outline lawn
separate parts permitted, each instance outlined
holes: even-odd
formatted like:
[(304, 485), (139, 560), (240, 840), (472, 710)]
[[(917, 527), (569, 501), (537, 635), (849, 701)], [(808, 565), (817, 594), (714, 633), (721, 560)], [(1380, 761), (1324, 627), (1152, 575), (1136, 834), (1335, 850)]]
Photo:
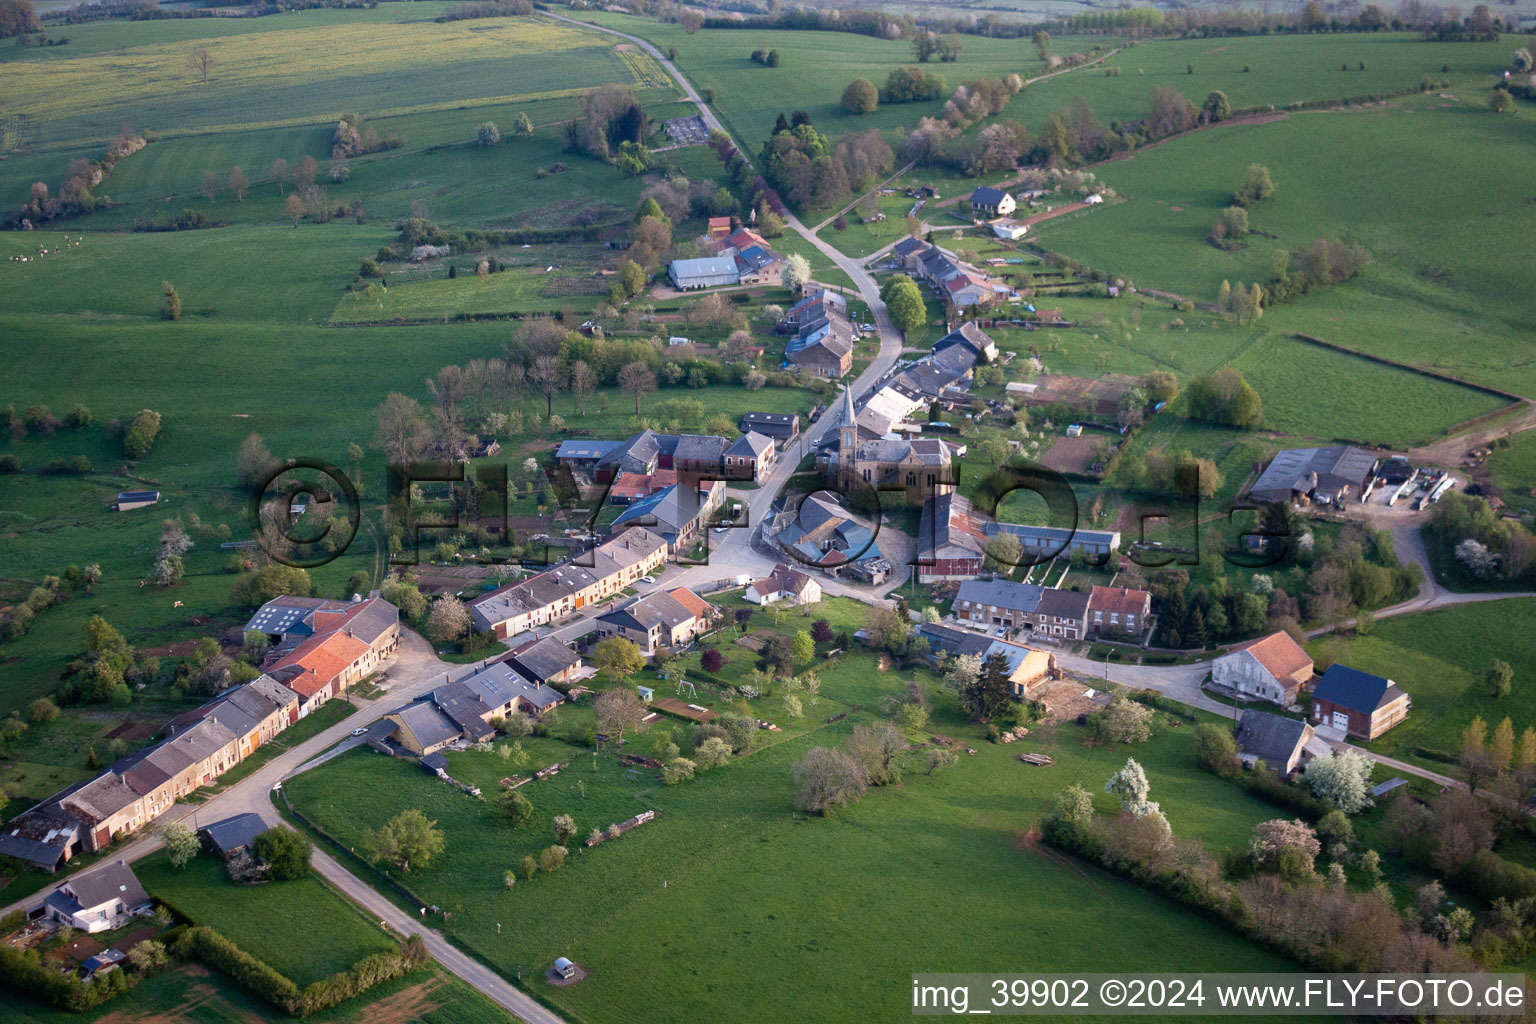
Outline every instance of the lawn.
[[(1266, 310), (1263, 324), (1277, 330), (1309, 333), (1345, 345), (1517, 392), (1536, 387), (1536, 378), (1526, 363), (1521, 300), (1532, 286), (1529, 265), (1506, 257), (1536, 226), (1536, 206), (1495, 202), (1486, 188), (1423, 189), (1426, 175), (1444, 181), (1491, 182), (1516, 179), (1534, 129), (1526, 114), (1507, 119), (1491, 116), (1481, 107), (1481, 89), (1456, 87), (1459, 101), (1417, 97), (1366, 110), (1292, 115), (1279, 122), (1225, 126), (1197, 133), (1094, 169), (1128, 201), (1099, 210), (1091, 217), (1042, 224), (1034, 241), (1097, 268), (1132, 278), (1137, 284), (1209, 302), (1223, 281), (1263, 281), (1271, 275), (1274, 254), (1326, 237), (1357, 241), (1373, 254), (1374, 261), (1355, 281)], [(1250, 224), (1270, 237), (1250, 235), (1238, 251), (1221, 251), (1203, 241), (1211, 224), (1251, 162), (1266, 164), (1276, 184), (1276, 195), (1250, 210)], [(1379, 175), (1384, 162), (1403, 169), (1405, 174)]]
[[(390, 948), (393, 941), (351, 904), (314, 875), (297, 880), (253, 886), (240, 886), (229, 879), (223, 862), (203, 852), (180, 869), (172, 867), (166, 854), (161, 851), (135, 863), (134, 872), (152, 897), (162, 899), (200, 923), (213, 928), (302, 987), (352, 965), (361, 957)], [(296, 941), (295, 925), (303, 921), (304, 941)]]
[[(1413, 708), (1407, 720), (1367, 747), (1390, 756), (1403, 757), (1443, 772), (1460, 751), (1462, 732), (1474, 717), (1481, 716), (1492, 730), (1503, 717), (1510, 717), (1517, 735), (1528, 726), (1536, 726), (1536, 692), (1528, 683), (1529, 666), (1536, 664), (1536, 599), (1508, 599), (1490, 603), (1472, 603), (1381, 620), (1371, 636), (1344, 640), (1338, 660), (1353, 667), (1394, 679), (1411, 697)], [(1513, 695), (1502, 700), (1493, 697), (1481, 678), (1493, 659), (1503, 659), (1516, 668)], [(1328, 640), (1312, 644), (1314, 651)]]
[[(574, 762), (559, 776), (523, 787), (539, 812), (527, 833), (511, 829), (498, 813), (405, 763), (368, 752), (350, 753), (287, 784), (293, 804), (349, 844), (401, 807), (420, 806), (449, 838), (443, 858), (406, 878), (413, 890), (453, 911), (451, 934), (505, 973), (539, 971), (558, 955), (570, 956), (593, 972), (580, 987), (541, 992), (582, 1019), (740, 1018), (742, 1006), (774, 1006), (795, 999), (800, 1019), (816, 1021), (901, 1012), (910, 970), (1019, 969), (1017, 935), (1050, 936), (1030, 946), (1027, 969), (1071, 969), (1090, 959), (1108, 969), (1194, 969), (1216, 953), (1247, 970), (1285, 970), (1285, 962), (1120, 880), (1070, 867), (1020, 844), (1024, 828), (1044, 814), (1057, 790), (1075, 780), (1097, 793), (1129, 752), (1144, 764), (1177, 834), (1200, 837), (1215, 848), (1242, 845), (1253, 825), (1274, 811), (1192, 765), (1185, 725), (1131, 750), (1086, 746), (1076, 725), (1061, 726), (1048, 770), (1021, 766), (1010, 749), (986, 743), (956, 712), (953, 696), (920, 673), (937, 707), (932, 729), (964, 737), (978, 752), (933, 778), (913, 771), (901, 787), (874, 791), (856, 808), (831, 820), (793, 814), (790, 767), (811, 745), (838, 743), (851, 721), (822, 725), (829, 703), (855, 701), (866, 707), (850, 721), (867, 720), (879, 697), (905, 688), (910, 672), (879, 672), (861, 652), (822, 669), (822, 706), (801, 725), (809, 729), (675, 788), (628, 775), (606, 754), (596, 759), (553, 740), (529, 740), (536, 765), (557, 759)], [(504, 889), (500, 875), (524, 853), (550, 843), (549, 815), (572, 813), (582, 834), (647, 807), (659, 811), (655, 822), (592, 850), (577, 847), (563, 870)], [(450, 771), (490, 792), (507, 769), (494, 753), (450, 754)], [(776, 627), (760, 612), (750, 628), (804, 629), (805, 617), (789, 609)], [(745, 672), (753, 657), (733, 646), (729, 673)], [(657, 955), (636, 959), (634, 942), (645, 935)], [(1154, 951), (1136, 937), (1153, 932), (1161, 937)], [(827, 617), (858, 619), (828, 606)]]
[[(7, 1020), (19, 1024), (69, 1024), (75, 1022), (155, 1021), (159, 1024), (209, 1024), (221, 1021), (288, 1021), (292, 1019), (226, 977), (197, 963), (188, 963), (142, 982), (128, 994), (84, 1013), (67, 1012), (28, 1001), (14, 1000), (7, 1008)], [(434, 963), (408, 976), (383, 983), (325, 1012), (325, 1020), (334, 1024), (359, 1024), (407, 1020), (427, 1024), (484, 1024), (507, 1019), (506, 1013), (479, 992)]]

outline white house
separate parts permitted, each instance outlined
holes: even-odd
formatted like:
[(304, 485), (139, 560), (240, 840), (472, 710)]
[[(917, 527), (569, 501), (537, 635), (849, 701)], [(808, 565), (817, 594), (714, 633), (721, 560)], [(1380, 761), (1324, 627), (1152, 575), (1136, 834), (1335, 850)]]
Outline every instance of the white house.
[(73, 877), (61, 884), (44, 902), (48, 917), (60, 923), (85, 932), (94, 933), (121, 928), (135, 916), (150, 907), (150, 900), (146, 892), (124, 860), (119, 860)]
[(822, 597), (822, 586), (810, 576), (781, 562), (770, 575), (748, 585), (743, 594), (744, 601), (764, 606), (781, 600), (790, 605), (807, 605), (819, 602)]
[(1267, 701), (1284, 707), (1294, 703), (1301, 687), (1313, 677), (1313, 661), (1286, 632), (1278, 632), (1236, 646), (1212, 663), (1212, 682), (1216, 687), (1234, 692), (1242, 698)]

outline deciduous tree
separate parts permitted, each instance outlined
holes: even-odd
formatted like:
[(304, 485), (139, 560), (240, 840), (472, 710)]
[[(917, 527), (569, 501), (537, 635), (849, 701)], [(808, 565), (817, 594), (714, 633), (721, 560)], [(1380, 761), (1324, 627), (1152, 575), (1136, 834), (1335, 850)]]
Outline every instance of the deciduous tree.
[(445, 837), (436, 827), (436, 822), (427, 818), (419, 809), (409, 808), (393, 816), (377, 831), (370, 836), (370, 846), (374, 859), (388, 861), (408, 873), (413, 866), (424, 869), (445, 847)]
[(825, 816), (838, 807), (847, 806), (861, 798), (867, 790), (868, 778), (863, 768), (845, 753), (826, 747), (816, 747), (808, 752), (794, 768), (794, 778), (797, 788), (796, 804), (800, 810)]

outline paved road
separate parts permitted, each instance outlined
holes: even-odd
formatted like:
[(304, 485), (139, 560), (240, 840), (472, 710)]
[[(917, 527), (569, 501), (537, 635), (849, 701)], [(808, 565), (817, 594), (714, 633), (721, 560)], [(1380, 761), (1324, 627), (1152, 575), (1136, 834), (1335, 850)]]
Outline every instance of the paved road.
[[(349, 740), (351, 732), (436, 687), (477, 670), (478, 665), (452, 665), (439, 661), (428, 642), (409, 630), (402, 630), (400, 647), (388, 665), (387, 692), (372, 701), (355, 701), (359, 709), (346, 719), (276, 757), (245, 778), (200, 804), (177, 804), (160, 821), (191, 819), (206, 822), (245, 812), (255, 813), (270, 825), (285, 824), (272, 805), (269, 794), (274, 784), (312, 766), (332, 745)], [(448, 943), (439, 933), (418, 923), (318, 848), (311, 863), (319, 874), (374, 916), (405, 935), (421, 933), (431, 953), (444, 967), (529, 1024), (562, 1024), (561, 1019), (493, 972)], [(153, 852), (163, 844), (151, 833), (126, 845), (115, 857), (132, 862)], [(0, 915), (37, 905), (49, 894), (50, 888), (0, 909)]]
[[(1405, 614), (1429, 611), (1441, 607), (1512, 599), (1536, 597), (1535, 591), (1498, 592), (1459, 592), (1446, 589), (1436, 578), (1420, 530), (1421, 520), (1416, 517), (1411, 520), (1393, 522), (1390, 526), (1394, 550), (1400, 561), (1419, 563), (1423, 571), (1423, 578), (1417, 595), (1409, 600), (1375, 611), (1372, 617), (1377, 620)], [(1357, 620), (1350, 618), (1336, 627), (1326, 626), (1307, 631), (1309, 637), (1321, 636), (1339, 629), (1353, 628)]]

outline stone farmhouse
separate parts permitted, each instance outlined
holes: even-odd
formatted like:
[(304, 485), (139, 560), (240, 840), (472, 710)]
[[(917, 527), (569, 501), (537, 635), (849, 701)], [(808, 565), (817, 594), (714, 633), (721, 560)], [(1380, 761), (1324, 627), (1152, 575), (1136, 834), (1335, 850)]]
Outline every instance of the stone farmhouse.
[(785, 359), (787, 364), (819, 377), (834, 379), (840, 378), (851, 369), (855, 338), (855, 327), (846, 315), (846, 300), (840, 295), (823, 289), (812, 293), (789, 308), (775, 329), (780, 333), (788, 335), (785, 350)]
[(1214, 686), (1234, 693), (1242, 698), (1265, 701), (1286, 707), (1296, 703), (1301, 689), (1313, 679), (1314, 667), (1311, 657), (1283, 630), (1236, 645), (1212, 663), (1212, 682)]
[(468, 603), (475, 630), (493, 632), (501, 640), (549, 623), (573, 611), (613, 596), (664, 563), (670, 550), (666, 538), (648, 529), (636, 526), (617, 533), (613, 538), (551, 569), (524, 580), (502, 586)]
[(51, 872), (78, 854), (99, 852), (116, 839), (149, 826), (176, 801), (213, 782), (325, 700), (338, 695), (381, 663), (399, 644), (398, 608), (377, 597), (363, 602), (317, 602), (307, 598), (281, 597), (267, 603), (253, 617), (250, 627), (280, 637), (266, 673), (167, 723), (163, 740), (121, 759), (92, 779), (72, 785), (22, 813), (0, 829), (0, 852)]

